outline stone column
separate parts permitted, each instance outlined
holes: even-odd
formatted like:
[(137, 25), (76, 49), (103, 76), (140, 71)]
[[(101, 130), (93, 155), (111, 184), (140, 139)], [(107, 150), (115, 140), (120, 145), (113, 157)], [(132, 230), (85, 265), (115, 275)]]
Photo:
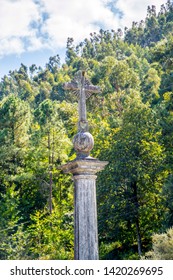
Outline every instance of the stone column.
[(77, 152), (77, 156), (75, 160), (60, 167), (66, 173), (72, 173), (74, 182), (74, 202), (75, 234), (75, 260), (98, 260), (98, 244), (97, 221), (96, 191), (96, 173), (102, 170), (108, 162), (103, 162), (90, 157), (90, 152), (93, 148), (94, 144), (94, 140), (92, 136), (88, 131), (88, 126), (86, 106), (86, 99), (93, 93), (100, 92), (100, 88), (95, 86), (91, 85), (89, 81), (85, 79), (85, 71), (79, 71), (74, 81), (65, 84), (64, 88), (68, 90), (72, 90), (76, 92), (79, 98), (79, 113), (78, 132), (75, 136), (73, 142), (74, 148)]
[(75, 231), (75, 260), (99, 260), (98, 249), (98, 241), (97, 218), (96, 191), (96, 173), (102, 170), (107, 163), (107, 162), (100, 161), (89, 157), (87, 158), (79, 159), (77, 158), (73, 161), (66, 164), (62, 168), (65, 173), (72, 173), (74, 182), (74, 209)]

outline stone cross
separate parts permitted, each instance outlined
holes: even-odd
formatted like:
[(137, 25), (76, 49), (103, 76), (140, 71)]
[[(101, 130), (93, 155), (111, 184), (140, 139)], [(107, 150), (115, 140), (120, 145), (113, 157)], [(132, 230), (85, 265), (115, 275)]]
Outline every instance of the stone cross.
[(78, 71), (75, 76), (74, 80), (72, 82), (66, 83), (64, 85), (64, 89), (72, 91), (74, 94), (78, 96), (79, 100), (79, 116), (78, 131), (83, 132), (89, 131), (88, 130), (87, 114), (86, 109), (86, 99), (90, 97), (92, 94), (93, 93), (98, 93), (100, 92), (100, 88), (97, 86), (92, 85), (85, 77), (85, 71)]

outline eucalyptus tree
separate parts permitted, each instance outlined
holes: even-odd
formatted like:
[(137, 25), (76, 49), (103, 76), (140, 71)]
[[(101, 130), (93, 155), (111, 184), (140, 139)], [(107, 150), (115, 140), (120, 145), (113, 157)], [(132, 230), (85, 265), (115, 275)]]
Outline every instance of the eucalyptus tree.
[[(62, 121), (59, 116), (57, 103), (47, 99), (40, 103), (38, 107), (34, 112), (35, 120), (35, 124), (33, 127), (33, 133), (32, 140), (34, 145), (33, 146), (35, 150), (34, 154), (37, 155), (37, 162), (39, 162), (39, 168), (35, 171), (40, 174), (40, 181), (42, 186), (49, 189), (49, 210), (52, 214), (52, 194), (53, 188), (56, 188), (58, 183), (58, 172), (56, 168), (57, 161), (59, 164), (65, 161), (68, 157), (68, 153), (71, 147), (71, 143), (68, 137)], [(59, 192), (61, 198), (61, 186)]]
[(159, 231), (165, 217), (164, 214), (165, 208), (163, 203), (164, 199), (162, 191), (162, 186), (167, 173), (163, 168), (165, 156), (163, 147), (160, 143), (161, 130), (157, 116), (148, 104), (143, 104), (140, 96), (137, 91), (132, 91), (129, 95), (124, 98), (123, 110), (119, 119), (115, 111), (114, 115), (117, 121), (114, 121), (115, 126), (109, 133), (109, 126), (111, 129), (111, 124), (107, 124), (107, 137), (105, 141), (108, 144), (99, 152), (99, 156), (109, 161), (109, 164), (105, 172), (100, 178), (100, 182), (98, 190), (98, 199), (100, 240), (115, 241), (120, 241), (122, 246), (137, 245), (139, 256), (144, 248), (145, 251), (145, 243), (151, 242), (151, 233)]

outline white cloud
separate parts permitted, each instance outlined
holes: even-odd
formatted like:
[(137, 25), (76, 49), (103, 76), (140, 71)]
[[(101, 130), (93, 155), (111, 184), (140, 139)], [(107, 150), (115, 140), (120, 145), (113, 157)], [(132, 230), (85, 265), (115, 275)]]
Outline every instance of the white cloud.
[(66, 45), (67, 37), (74, 37), (75, 41), (79, 41), (85, 39), (83, 38), (88, 37), (90, 32), (97, 31), (102, 27), (105, 28), (111, 28), (112, 25), (117, 26), (118, 21), (113, 12), (108, 9), (105, 4), (109, 2), (104, 0), (72, 0), (74, 1), (66, 0), (42, 0), (43, 4), (44, 2), (45, 9), (49, 14), (49, 18), (44, 25), (43, 30), (49, 34), (52, 39), (52, 43), (58, 46), (63, 47)]
[(0, 38), (8, 37), (12, 35), (15, 36), (26, 36), (30, 35), (29, 24), (33, 19), (39, 20), (39, 15), (35, 5), (32, 0), (28, 0), (22, 1), (23, 0), (14, 1), (4, 0), (0, 0), (0, 24), (1, 28), (0, 33)]
[(17, 54), (21, 53), (26, 49), (24, 48), (25, 42), (26, 38), (28, 40), (33, 37), (36, 37), (36, 30), (35, 30), (29, 26), (34, 21), (40, 21), (40, 16), (39, 11), (36, 4), (31, 0), (0, 0), (0, 53), (5, 55), (13, 53), (17, 53)]
[[(161, 0), (108, 0), (0, 0), (0, 54), (1, 56), (14, 53), (15, 54), (19, 54), (23, 52), (37, 50), (45, 48), (51, 48), (56, 51), (59, 48), (65, 48), (67, 40), (67, 37), (73, 37), (76, 44), (88, 37), (91, 32), (97, 31), (101, 28), (106, 29), (112, 29), (116, 30), (120, 27), (131, 26), (132, 21), (139, 21), (145, 18), (147, 11), (147, 6), (156, 5), (159, 11), (161, 5), (167, 1)], [(118, 11), (121, 11), (123, 16), (120, 18)]]
[(119, 10), (123, 12), (123, 16), (121, 20), (121, 24), (123, 27), (128, 26), (126, 27), (131, 27), (133, 21), (138, 22), (142, 21), (140, 20), (145, 20), (147, 13), (147, 7), (150, 6), (155, 5), (158, 13), (160, 10), (160, 6), (163, 4), (165, 4), (166, 0), (140, 0), (142, 1), (136, 0), (117, 0), (115, 4), (115, 5)]
[(20, 53), (24, 52), (24, 48), (22, 40), (19, 40), (21, 39), (11, 37), (11, 38), (6, 39), (2, 39), (0, 42), (0, 57), (2, 57), (6, 54), (12, 54), (16, 53), (17, 54), (22, 54)]

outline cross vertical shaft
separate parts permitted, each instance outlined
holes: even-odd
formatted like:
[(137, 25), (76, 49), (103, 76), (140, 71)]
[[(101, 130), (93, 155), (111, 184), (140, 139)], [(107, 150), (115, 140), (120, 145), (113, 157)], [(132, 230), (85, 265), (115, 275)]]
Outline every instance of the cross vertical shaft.
[(82, 70), (81, 83), (80, 89), (79, 96), (80, 94), (78, 103), (79, 111), (79, 115), (78, 130), (81, 131), (88, 131), (87, 112), (86, 114), (86, 102), (85, 85), (85, 72), (83, 71)]
[(78, 108), (79, 116), (78, 127), (78, 131), (84, 132), (88, 131), (87, 113), (86, 108), (86, 99), (90, 97), (91, 94), (100, 92), (100, 88), (97, 86), (92, 85), (85, 77), (85, 71), (78, 71), (76, 75), (76, 78), (71, 82), (65, 83), (64, 85), (64, 89), (69, 90), (70, 90), (75, 93), (78, 97)]
[(84, 74), (82, 74), (81, 83), (80, 93), (79, 104), (79, 121), (87, 121), (86, 106), (86, 102), (85, 87), (85, 78)]

